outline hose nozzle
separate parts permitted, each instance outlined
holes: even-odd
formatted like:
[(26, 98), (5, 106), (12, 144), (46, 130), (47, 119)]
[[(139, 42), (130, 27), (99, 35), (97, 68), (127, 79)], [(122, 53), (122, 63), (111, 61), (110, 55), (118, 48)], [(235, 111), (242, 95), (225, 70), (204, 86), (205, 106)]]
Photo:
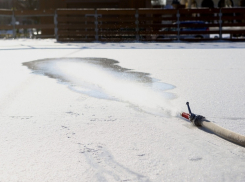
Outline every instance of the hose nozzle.
[(201, 126), (201, 120), (206, 117), (204, 117), (200, 115), (196, 115), (192, 113), (189, 105), (189, 102), (186, 102), (186, 104), (188, 108), (189, 114), (184, 112), (181, 114), (181, 116), (191, 121), (194, 125), (199, 126)]
[(183, 112), (182, 111), (181, 116), (189, 120), (190, 114)]

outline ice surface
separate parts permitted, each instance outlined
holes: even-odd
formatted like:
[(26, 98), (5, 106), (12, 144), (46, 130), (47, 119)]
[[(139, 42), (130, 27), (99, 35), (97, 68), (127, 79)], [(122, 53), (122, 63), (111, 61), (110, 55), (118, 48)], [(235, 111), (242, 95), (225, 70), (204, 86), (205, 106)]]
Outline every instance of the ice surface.
[[(154, 182), (171, 181), (244, 181), (245, 177), (245, 149), (201, 129), (196, 128), (188, 122), (177, 117), (165, 117), (135, 109), (137, 105), (142, 108), (141, 98), (147, 96), (143, 104), (149, 102), (154, 107), (166, 100), (183, 111), (187, 111), (185, 103), (189, 101), (193, 112), (204, 116), (217, 124), (241, 134), (245, 135), (245, 86), (244, 82), (245, 74), (245, 43), (224, 42), (202, 43), (65, 43), (57, 43), (53, 40), (38, 40), (18, 39), (16, 40), (0, 40), (0, 141), (0, 181), (7, 182), (28, 181), (32, 182), (55, 181), (83, 182), (118, 181), (150, 181)], [(84, 58), (105, 58), (109, 65), (104, 65), (102, 61), (80, 61)], [(22, 65), (35, 62), (36, 68)], [(134, 88), (134, 91), (121, 89), (123, 84), (128, 88)], [(110, 84), (115, 84), (119, 89), (111, 90)], [(134, 97), (129, 97), (126, 92), (134, 93)], [(166, 93), (177, 96), (171, 99)], [(77, 70), (84, 70), (83, 74)], [(69, 58), (70, 64), (66, 63)]]
[(175, 86), (157, 81), (157, 79), (151, 78), (149, 74), (140, 72), (135, 72), (117, 65), (118, 61), (104, 58), (58, 58), (54, 59), (46, 59), (23, 63), (26, 66), (30, 69), (34, 70), (34, 73), (38, 73), (56, 79), (61, 83), (65, 83), (73, 90), (93, 97), (106, 99), (115, 100), (132, 104), (135, 107), (149, 113), (166, 116), (178, 116), (181, 111), (176, 109), (171, 103), (170, 100), (175, 98), (175, 94), (165, 91), (175, 88)]

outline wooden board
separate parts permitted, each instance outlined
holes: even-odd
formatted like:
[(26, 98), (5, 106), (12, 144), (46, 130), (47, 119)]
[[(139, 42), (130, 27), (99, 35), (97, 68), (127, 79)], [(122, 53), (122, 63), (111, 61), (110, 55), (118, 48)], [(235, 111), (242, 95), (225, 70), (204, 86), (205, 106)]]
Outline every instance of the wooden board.
[(59, 17), (61, 16), (57, 17), (57, 18), (58, 23), (71, 22), (73, 23), (86, 22), (84, 21), (89, 22), (87, 21), (93, 22), (95, 21), (95, 17)]
[(244, 34), (245, 36), (245, 30), (222, 30), (222, 33), (225, 34)]
[(193, 35), (207, 34), (219, 34), (219, 31), (180, 31), (180, 35), (192, 35), (195, 34)]
[(44, 25), (40, 24), (33, 24), (31, 25), (15, 25), (15, 28), (18, 29), (28, 29), (32, 28), (41, 29), (54, 29), (55, 27), (55, 25), (53, 24)]
[(143, 14), (159, 14), (163, 15), (170, 14), (177, 14), (177, 10), (175, 9), (139, 9), (138, 12), (138, 14), (142, 15)]
[(139, 16), (138, 20), (141, 21), (177, 21), (177, 16), (173, 15), (174, 16), (164, 17), (153, 17), (155, 16), (149, 17), (143, 17)]
[(221, 8), (221, 13), (240, 13), (245, 14), (245, 8), (243, 7), (241, 8)]
[(113, 16), (115, 17), (98, 17), (98, 21), (102, 21), (100, 22), (107, 21), (105, 22), (110, 21), (124, 22), (127, 21), (125, 22), (135, 21), (136, 20), (135, 17), (131, 16), (132, 17), (117, 17)]
[(195, 13), (210, 14), (219, 13), (220, 11), (220, 9), (216, 8), (212, 9), (205, 8), (201, 9), (179, 9), (179, 13), (182, 14), (191, 14)]
[(230, 21), (228, 20), (234, 21), (232, 20), (238, 21), (236, 20), (245, 22), (245, 16), (222, 16), (222, 20), (225, 21)]
[(90, 30), (92, 31), (80, 31), (68, 30), (70, 31), (64, 30), (58, 30), (58, 35), (95, 35), (96, 33), (97, 32)]
[(223, 22), (222, 27), (244, 27), (245, 26), (245, 22), (243, 23), (224, 23)]
[(91, 42), (95, 41), (95, 38), (58, 38), (57, 41), (60, 42)]
[(124, 25), (118, 24), (101, 24), (103, 25), (98, 25), (98, 28), (101, 29), (112, 29), (127, 28), (136, 28), (136, 25), (134, 24), (128, 24)]
[(219, 16), (207, 17), (208, 16), (195, 17), (181, 16), (180, 16), (179, 20), (182, 21), (188, 21), (186, 20), (191, 21), (209, 21), (207, 22), (212, 21), (216, 21), (214, 20), (218, 21), (219, 20)]
[(25, 15), (26, 17), (26, 15), (30, 16), (43, 15), (48, 15), (53, 16), (55, 14), (55, 10), (27, 10), (23, 11), (21, 10), (18, 10), (14, 11), (14, 14), (17, 16)]
[(211, 24), (180, 24), (179, 26), (180, 28), (185, 27), (186, 27), (189, 28), (187, 27), (197, 28), (212, 27), (219, 27), (219, 24), (215, 24), (209, 23)]
[(166, 28), (175, 27), (177, 28), (177, 25), (175, 24), (139, 24), (139, 28), (160, 28), (158, 29), (162, 28)]
[(9, 25), (0, 25), (0, 30), (9, 30), (13, 29), (13, 26)]
[(74, 29), (72, 30), (79, 29), (94, 29), (95, 27), (95, 25), (78, 25), (80, 24), (76, 25), (72, 24), (73, 25), (59, 25), (57, 26), (59, 30), (60, 29)]
[(0, 15), (12, 15), (13, 13), (13, 11), (11, 10), (0, 10)]
[(126, 10), (120, 9), (98, 9), (97, 12), (97, 14), (108, 15), (135, 15), (136, 11), (135, 9), (124, 9)]
[(95, 10), (93, 9), (57, 9), (57, 11), (56, 11), (58, 15), (80, 15), (91, 14), (95, 14)]
[(178, 32), (176, 31), (144, 31), (146, 32), (141, 32), (138, 34), (143, 35), (154, 35), (152, 34), (161, 35), (176, 35), (176, 37)]

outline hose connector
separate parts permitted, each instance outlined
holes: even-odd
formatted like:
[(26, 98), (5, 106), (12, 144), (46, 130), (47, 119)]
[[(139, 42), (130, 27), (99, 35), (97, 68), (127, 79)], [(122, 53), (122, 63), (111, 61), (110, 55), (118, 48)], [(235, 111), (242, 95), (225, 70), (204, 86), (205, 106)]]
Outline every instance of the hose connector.
[(189, 102), (186, 103), (186, 104), (188, 108), (189, 114), (189, 119), (194, 125), (199, 126), (203, 126), (201, 124), (202, 122), (201, 121), (206, 117), (200, 116), (202, 115), (197, 115), (191, 112), (190, 105), (189, 107)]

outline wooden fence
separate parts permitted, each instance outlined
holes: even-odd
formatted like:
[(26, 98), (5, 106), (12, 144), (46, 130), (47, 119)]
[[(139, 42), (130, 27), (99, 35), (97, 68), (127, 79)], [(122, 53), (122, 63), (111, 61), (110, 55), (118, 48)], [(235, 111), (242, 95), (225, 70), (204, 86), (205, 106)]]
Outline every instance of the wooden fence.
[[(2, 25), (1, 23), (0, 26), (0, 30), (12, 30), (12, 37), (14, 38), (18, 37), (17, 34), (18, 34), (18, 30), (22, 29), (27, 30), (31, 29), (42, 30), (51, 30), (51, 34), (47, 34), (43, 35), (36, 32), (37, 34), (33, 36), (35, 37), (48, 38), (54, 38), (55, 36), (55, 31), (54, 33), (55, 28), (55, 24), (54, 20), (56, 13), (55, 15), (55, 10), (32, 10), (20, 11), (4, 10), (0, 10), (0, 17), (11, 19), (11, 22), (7, 24)], [(32, 22), (26, 22), (18, 24), (17, 25), (17, 21), (19, 23), (21, 19), (25, 19), (28, 18), (32, 20)], [(53, 20), (49, 22), (51, 23), (42, 23), (42, 19), (40, 18), (46, 18), (51, 19)]]
[[(159, 42), (177, 40), (192, 41), (223, 40), (245, 40), (245, 8), (216, 8), (212, 9), (169, 9), (171, 10), (163, 9), (65, 9), (34, 11), (8, 11), (0, 10), (0, 16), (5, 16), (12, 17), (12, 25), (0, 25), (0, 29), (12, 29), (15, 37), (17, 29), (27, 29), (31, 28), (42, 29), (50, 29), (53, 33), (50, 35), (44, 34), (43, 37), (54, 37), (59, 41), (161, 41)], [(49, 20), (52, 19), (52, 23), (47, 24), (46, 21), (39, 21), (39, 24), (25, 25), (16, 25), (15, 22), (17, 17), (34, 17), (32, 16), (44, 18), (43, 16), (49, 17)]]

